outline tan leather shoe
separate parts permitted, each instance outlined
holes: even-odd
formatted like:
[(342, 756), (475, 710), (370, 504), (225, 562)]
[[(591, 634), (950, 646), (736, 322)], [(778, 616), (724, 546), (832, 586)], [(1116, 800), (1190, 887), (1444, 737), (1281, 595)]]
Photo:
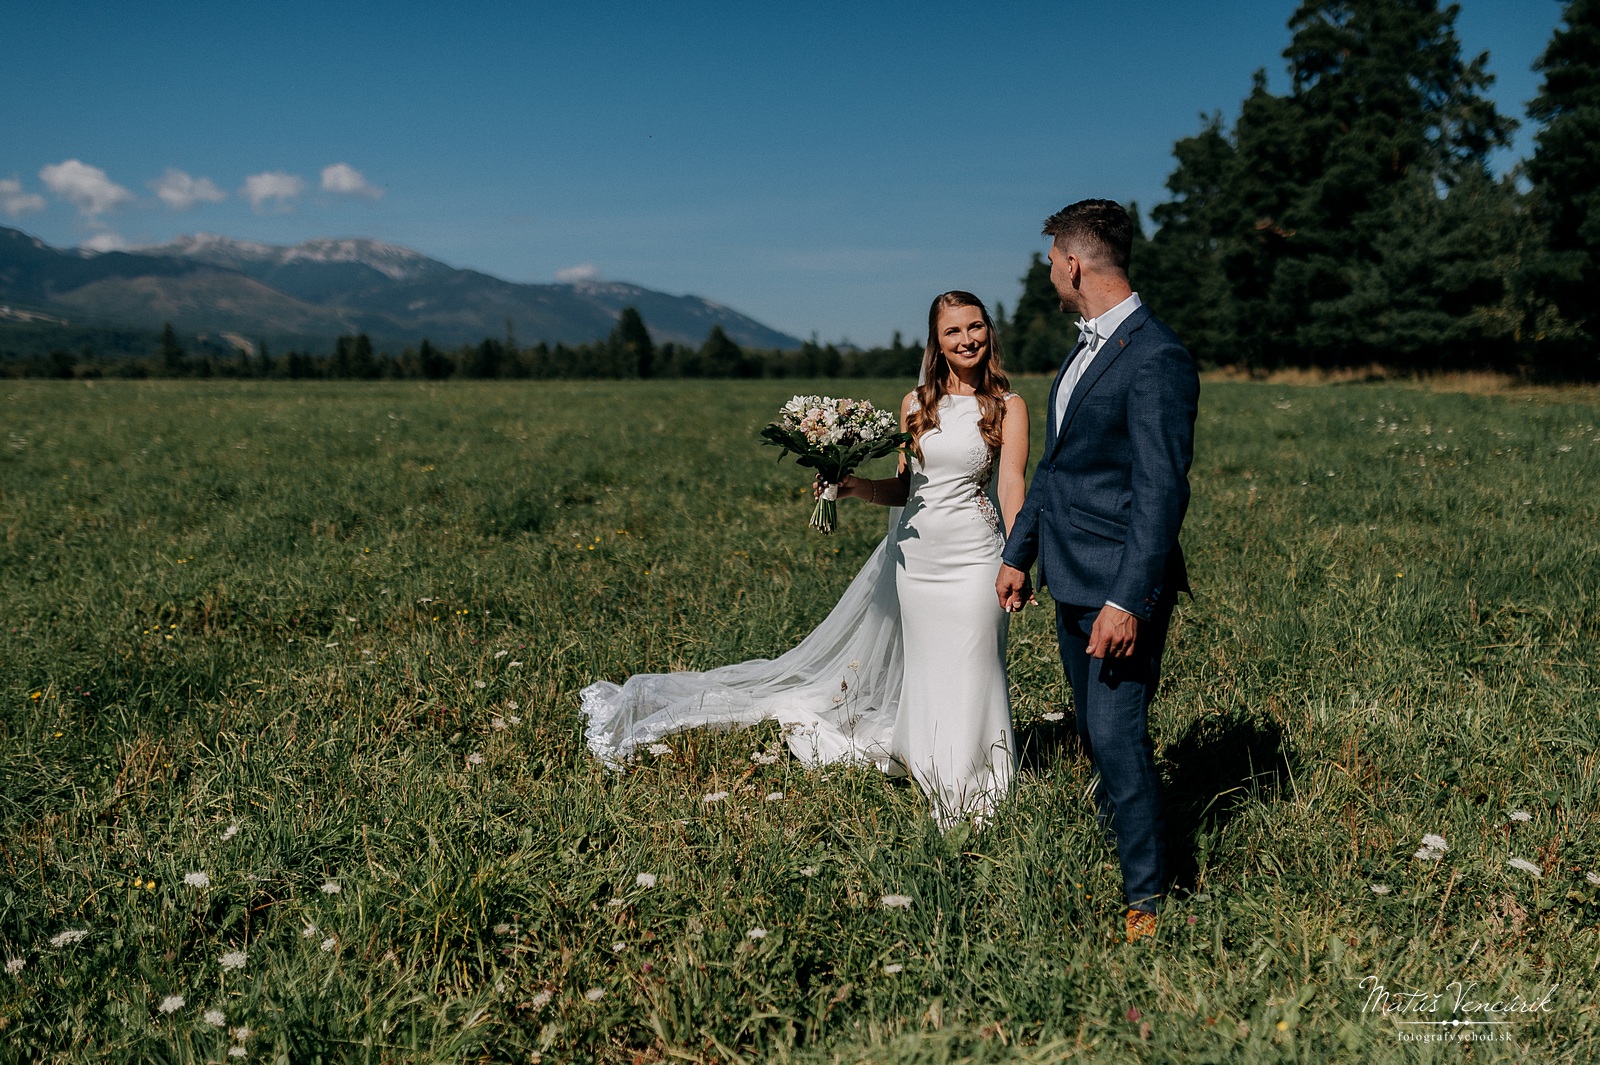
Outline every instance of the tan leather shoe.
[(1126, 942), (1131, 944), (1141, 939), (1155, 936), (1158, 921), (1156, 913), (1134, 909), (1129, 909), (1126, 914)]

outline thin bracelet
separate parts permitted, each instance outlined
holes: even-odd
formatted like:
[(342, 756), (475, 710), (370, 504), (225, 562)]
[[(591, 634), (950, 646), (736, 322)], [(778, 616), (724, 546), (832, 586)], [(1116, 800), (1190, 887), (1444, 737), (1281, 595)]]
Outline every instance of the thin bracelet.
[(869, 505), (875, 503), (876, 495), (876, 480), (869, 481), (870, 488)]

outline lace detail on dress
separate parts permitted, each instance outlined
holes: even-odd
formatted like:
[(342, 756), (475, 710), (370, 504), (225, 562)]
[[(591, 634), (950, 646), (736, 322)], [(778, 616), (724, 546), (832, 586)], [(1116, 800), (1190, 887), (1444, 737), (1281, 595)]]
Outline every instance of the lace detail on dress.
[(976, 511), (983, 521), (987, 523), (994, 539), (1003, 547), (1005, 538), (1002, 530), (999, 516), (994, 506), (983, 489), (979, 489), (976, 500)]

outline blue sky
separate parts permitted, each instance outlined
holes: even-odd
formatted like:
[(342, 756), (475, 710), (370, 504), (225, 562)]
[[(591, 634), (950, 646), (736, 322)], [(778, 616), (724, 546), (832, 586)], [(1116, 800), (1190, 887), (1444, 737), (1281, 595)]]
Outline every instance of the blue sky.
[[(1259, 67), (1281, 91), (1292, 0), (827, 4), (325, 3), (10, 4), (0, 86), (6, 132), (0, 152), (0, 220), (58, 245), (137, 246), (200, 231), (286, 244), (318, 236), (367, 236), (520, 282), (595, 276), (714, 299), (797, 336), (880, 344), (896, 329), (918, 338), (932, 295), (960, 287), (1012, 305), (1043, 216), (1086, 195), (1160, 203), (1175, 139), (1194, 133), (1206, 111), (1232, 118)], [(1561, 18), (1556, 0), (1464, 0), (1456, 28), (1466, 54), (1489, 50), (1497, 104), (1524, 124), (1500, 168), (1526, 156), (1532, 141), (1523, 106), (1539, 87), (1530, 67)]]

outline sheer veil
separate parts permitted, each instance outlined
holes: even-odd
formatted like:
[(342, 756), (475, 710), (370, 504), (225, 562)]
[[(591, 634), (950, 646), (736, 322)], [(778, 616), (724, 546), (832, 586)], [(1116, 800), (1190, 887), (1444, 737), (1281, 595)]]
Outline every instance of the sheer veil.
[[(582, 709), (587, 719), (586, 740), (593, 754), (610, 768), (621, 769), (639, 749), (674, 733), (698, 727), (736, 728), (773, 720), (785, 726), (790, 751), (807, 764), (866, 760), (889, 772), (903, 771), (892, 758), (890, 744), (899, 707), (904, 665), (899, 602), (896, 588), (894, 531), (902, 508), (890, 507), (886, 533), (830, 613), (804, 640), (778, 658), (751, 660), (706, 671), (632, 675), (621, 685), (600, 681), (582, 690)], [(924, 383), (928, 372), (925, 359), (917, 383)]]
[[(884, 536), (834, 608), (804, 640), (778, 658), (752, 660), (707, 671), (633, 675), (622, 684), (597, 682), (581, 692), (588, 746), (596, 757), (613, 769), (621, 769), (640, 747), (686, 729), (747, 727), (769, 719), (786, 727), (788, 746), (799, 759), (810, 764), (867, 759), (886, 771), (891, 769), (890, 742), (898, 709), (903, 671), (903, 652), (891, 537)], [(890, 529), (899, 520), (900, 508), (890, 508)]]

